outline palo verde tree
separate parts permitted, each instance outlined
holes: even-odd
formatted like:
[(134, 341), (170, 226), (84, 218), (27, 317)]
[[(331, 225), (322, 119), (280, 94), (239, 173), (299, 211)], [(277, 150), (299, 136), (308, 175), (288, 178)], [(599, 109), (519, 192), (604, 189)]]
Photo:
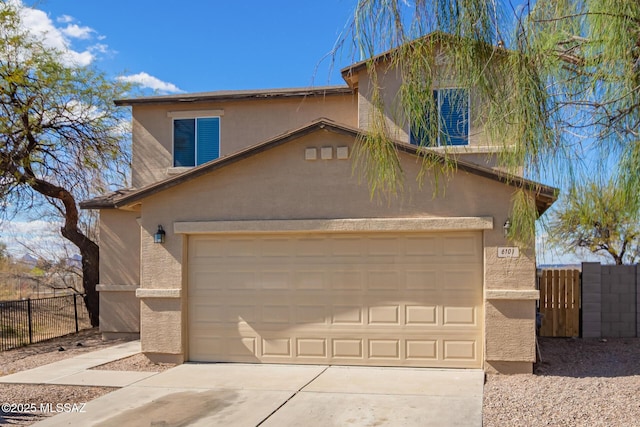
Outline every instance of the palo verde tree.
[[(640, 3), (636, 0), (544, 0), (518, 2), (506, 0), (422, 0), (411, 2), (396, 0), (358, 0), (350, 33), (342, 42), (350, 38), (362, 59), (387, 51), (387, 58), (403, 80), (393, 106), (383, 105), (380, 70), (371, 60), (369, 67), (373, 103), (377, 107), (369, 118), (370, 132), (360, 139), (359, 162), (373, 189), (394, 192), (403, 178), (396, 152), (381, 110), (392, 110), (405, 120), (404, 125), (418, 128), (425, 136), (423, 145), (430, 146), (437, 139), (438, 121), (431, 119), (437, 112), (431, 89), (437, 83), (473, 89), (476, 99), (481, 99), (472, 118), (475, 129), (482, 128), (494, 143), (504, 145), (498, 160), (502, 169), (533, 179), (551, 178), (556, 185), (571, 186), (581, 159), (589, 152), (604, 164), (622, 165), (621, 184), (627, 194), (640, 190)], [(512, 220), (513, 237), (530, 243), (534, 235), (535, 206), (522, 190), (515, 193)], [(456, 166), (452, 155), (445, 164), (431, 160), (426, 149), (422, 169), (445, 173)]]
[(10, 1), (1, 1), (0, 6), (0, 197), (2, 212), (6, 215), (35, 210), (39, 216), (46, 216), (53, 210), (61, 224), (60, 234), (77, 247), (82, 257), (83, 287), (86, 294), (85, 301), (93, 325), (98, 325), (99, 301), (95, 287), (99, 279), (99, 249), (96, 238), (87, 229), (87, 222), (78, 209), (78, 202), (89, 196), (106, 191), (111, 183), (121, 182), (128, 164), (127, 136), (122, 125), (124, 119), (122, 111), (115, 108), (113, 100), (121, 97), (128, 88), (126, 84), (108, 79), (101, 73), (91, 68), (66, 63), (64, 53), (46, 46), (42, 40), (24, 30), (20, 21), (20, 12)]
[(602, 255), (617, 265), (637, 263), (640, 255), (640, 213), (637, 203), (638, 199), (634, 196), (629, 198), (622, 187), (612, 179), (604, 185), (592, 180), (575, 185), (564, 197), (562, 201), (555, 210), (553, 217), (549, 222), (548, 231), (550, 235), (550, 241), (567, 252), (577, 253), (580, 249), (585, 249), (595, 254)]

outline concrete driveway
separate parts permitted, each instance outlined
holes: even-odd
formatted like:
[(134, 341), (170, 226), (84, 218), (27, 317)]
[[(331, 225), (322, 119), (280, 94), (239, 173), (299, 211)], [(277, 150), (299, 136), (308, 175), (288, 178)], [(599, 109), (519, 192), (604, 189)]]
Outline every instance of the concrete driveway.
[(69, 425), (134, 427), (145, 426), (402, 426), (482, 426), (482, 397), (484, 373), (478, 370), (439, 370), (433, 369), (237, 364), (210, 364), (188, 363), (139, 381), (88, 403), (81, 413), (64, 413), (37, 423), (40, 427)]

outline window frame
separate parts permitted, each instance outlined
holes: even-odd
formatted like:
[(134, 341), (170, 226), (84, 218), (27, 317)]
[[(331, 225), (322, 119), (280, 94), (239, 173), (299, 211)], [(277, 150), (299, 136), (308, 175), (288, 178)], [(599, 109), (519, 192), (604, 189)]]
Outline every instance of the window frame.
[[(179, 114), (181, 115), (176, 114), (171, 116), (172, 119), (171, 124), (172, 146), (172, 168), (192, 168), (216, 159), (221, 157), (220, 151), (221, 145), (221, 115), (198, 115), (190, 116)], [(194, 152), (193, 165), (189, 166), (176, 165), (175, 124), (176, 120), (194, 120), (195, 125), (194, 128)], [(198, 164), (198, 119), (217, 119), (218, 121), (217, 150), (218, 156), (203, 163)]]
[[(459, 87), (441, 87), (432, 89), (432, 95), (434, 95), (437, 108), (437, 115), (438, 119), (437, 128), (437, 137), (436, 144), (427, 146), (432, 148), (439, 147), (465, 147), (470, 145), (469, 139), (471, 131), (470, 121), (471, 113), (471, 94), (469, 88)], [(441, 106), (442, 106), (441, 99), (441, 92), (448, 90), (457, 90), (466, 92), (467, 103), (466, 120), (466, 143), (462, 144), (442, 144), (442, 138), (447, 136), (442, 130), (443, 120)], [(416, 137), (411, 125), (410, 124), (409, 133), (409, 144), (417, 146), (421, 146), (419, 142), (416, 142)], [(448, 138), (452, 138), (450, 134)], [(459, 139), (463, 137), (455, 137)]]

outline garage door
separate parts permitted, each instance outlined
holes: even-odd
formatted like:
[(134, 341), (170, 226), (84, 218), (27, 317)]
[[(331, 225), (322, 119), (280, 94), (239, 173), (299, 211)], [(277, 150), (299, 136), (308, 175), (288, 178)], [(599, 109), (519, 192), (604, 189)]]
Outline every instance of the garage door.
[(451, 233), (280, 234), (266, 235), (213, 235), (189, 237), (188, 306), (189, 359), (193, 361), (210, 361), (440, 367), (482, 367), (482, 235), (479, 231)]

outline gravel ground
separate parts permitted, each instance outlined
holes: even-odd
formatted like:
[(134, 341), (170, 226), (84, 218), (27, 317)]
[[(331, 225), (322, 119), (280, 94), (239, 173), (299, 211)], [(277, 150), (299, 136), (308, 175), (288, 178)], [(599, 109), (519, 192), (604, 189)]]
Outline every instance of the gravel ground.
[(135, 355), (91, 368), (91, 369), (102, 370), (136, 371), (151, 372), (162, 372), (175, 366), (175, 364), (163, 363), (152, 363), (145, 355), (140, 353)]
[[(484, 390), (483, 421), (485, 426), (640, 426), (640, 339), (614, 339), (602, 340), (551, 338), (540, 338), (542, 362), (537, 364), (534, 375), (488, 375)], [(78, 334), (0, 353), (0, 376), (32, 368), (86, 352), (98, 350), (124, 341), (102, 341), (96, 329)], [(44, 385), (2, 384), (0, 388), (0, 402), (21, 403), (79, 403), (89, 401), (114, 390), (114, 388)], [(140, 354), (103, 365), (92, 369), (151, 371), (162, 371), (174, 366), (169, 364), (155, 365)], [(46, 414), (5, 414), (0, 411), (0, 426), (23, 426), (30, 425), (43, 418)]]
[[(92, 329), (75, 334), (3, 352), (0, 352), (0, 377), (79, 355), (86, 352), (95, 351), (126, 342), (126, 340), (103, 341), (97, 329)], [(53, 385), (13, 384), (0, 384), (0, 403), (9, 403), (21, 405), (29, 405), (33, 404), (39, 409), (41, 404), (51, 403), (54, 408), (56, 404), (79, 404), (87, 402), (117, 389), (106, 387), (67, 386)], [(152, 363), (142, 354), (129, 357), (98, 366), (92, 369), (142, 371), (161, 372), (175, 365), (167, 364), (156, 365)], [(0, 410), (0, 426), (27, 426), (55, 414), (51, 412), (29, 411), (25, 413), (6, 413)]]
[(0, 376), (12, 374), (17, 372), (34, 368), (68, 358), (77, 356), (83, 353), (95, 351), (126, 342), (128, 340), (121, 340), (103, 341), (97, 328), (96, 328), (69, 335), (2, 352), (0, 352)]
[(483, 419), (486, 426), (640, 426), (640, 339), (610, 339), (606, 340), (586, 339), (540, 338), (542, 362), (537, 364), (533, 375), (488, 375), (484, 390)]

